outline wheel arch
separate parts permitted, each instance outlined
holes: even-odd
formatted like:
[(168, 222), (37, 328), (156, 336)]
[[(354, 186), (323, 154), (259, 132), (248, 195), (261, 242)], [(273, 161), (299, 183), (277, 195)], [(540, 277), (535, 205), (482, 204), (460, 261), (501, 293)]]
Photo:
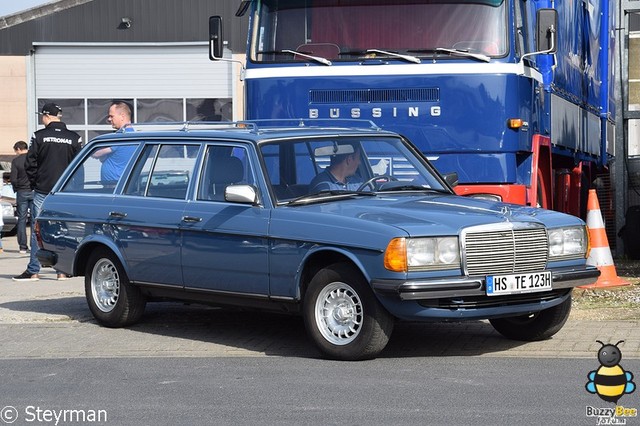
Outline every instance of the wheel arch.
[(128, 267), (120, 251), (112, 240), (89, 240), (82, 243), (77, 249), (73, 269), (73, 276), (84, 276), (86, 271), (87, 263), (93, 251), (99, 248), (105, 248), (112, 252), (118, 259), (128, 276), (129, 272)]
[(332, 248), (323, 248), (314, 251), (309, 254), (304, 261), (304, 265), (301, 269), (298, 282), (299, 292), (298, 296), (301, 301), (303, 300), (308, 287), (311, 280), (318, 271), (330, 265), (338, 263), (345, 263), (350, 265), (356, 269), (367, 283), (371, 283), (361, 263), (353, 253), (343, 250)]

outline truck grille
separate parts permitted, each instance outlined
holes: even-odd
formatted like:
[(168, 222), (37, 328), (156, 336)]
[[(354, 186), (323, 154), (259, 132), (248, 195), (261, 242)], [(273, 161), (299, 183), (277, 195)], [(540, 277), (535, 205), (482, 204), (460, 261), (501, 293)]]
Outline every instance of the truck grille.
[(309, 95), (309, 102), (313, 104), (358, 103), (380, 103), (403, 102), (436, 102), (440, 100), (439, 88), (403, 88), (401, 89), (329, 89), (330, 90), (316, 89), (310, 90)]
[(548, 257), (548, 239), (545, 227), (522, 224), (508, 223), (498, 227), (501, 229), (482, 227), (470, 228), (463, 232), (464, 255), (464, 267), (467, 274), (472, 276), (479, 275), (512, 274), (517, 273), (539, 272), (546, 268)]

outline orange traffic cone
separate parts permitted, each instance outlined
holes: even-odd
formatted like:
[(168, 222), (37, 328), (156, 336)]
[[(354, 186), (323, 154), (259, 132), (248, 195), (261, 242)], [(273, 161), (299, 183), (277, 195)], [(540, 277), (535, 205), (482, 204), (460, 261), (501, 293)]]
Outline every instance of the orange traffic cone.
[(607, 237), (595, 189), (590, 189), (588, 194), (587, 217), (587, 225), (589, 229), (589, 235), (591, 243), (591, 250), (587, 260), (587, 264), (595, 266), (600, 270), (601, 274), (596, 283), (579, 287), (581, 288), (599, 288), (629, 285), (630, 282), (618, 277), (614, 264)]

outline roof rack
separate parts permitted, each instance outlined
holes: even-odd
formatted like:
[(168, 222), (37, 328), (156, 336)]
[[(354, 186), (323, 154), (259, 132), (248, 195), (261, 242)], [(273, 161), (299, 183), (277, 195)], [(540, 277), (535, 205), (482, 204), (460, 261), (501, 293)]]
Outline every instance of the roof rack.
[(176, 130), (180, 131), (203, 130), (227, 130), (238, 129), (254, 131), (257, 131), (257, 126), (249, 122), (229, 122), (217, 121), (213, 122), (209, 121), (188, 121), (184, 122), (152, 122), (132, 123), (128, 124), (117, 130), (118, 133), (124, 133), (142, 131), (159, 131)]
[(142, 131), (163, 131), (172, 130), (183, 131), (206, 130), (248, 130), (254, 132), (268, 128), (291, 128), (296, 127), (300, 128), (304, 127), (313, 128), (325, 127), (330, 128), (364, 128), (380, 130), (382, 129), (369, 120), (347, 119), (263, 119), (259, 120), (251, 120), (232, 122), (214, 121), (158, 122), (148, 122), (127, 124), (116, 132), (123, 133)]

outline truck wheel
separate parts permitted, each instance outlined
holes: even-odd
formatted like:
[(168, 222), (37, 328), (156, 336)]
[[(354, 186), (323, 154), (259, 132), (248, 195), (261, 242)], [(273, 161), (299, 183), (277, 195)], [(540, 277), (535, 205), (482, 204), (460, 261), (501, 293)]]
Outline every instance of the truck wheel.
[(347, 264), (342, 263), (331, 265), (319, 271), (312, 279), (304, 298), (303, 314), (307, 332), (316, 345), (325, 356), (332, 359), (347, 360), (358, 360), (374, 358), (385, 348), (393, 329), (394, 319), (379, 302), (359, 271)]
[(571, 297), (569, 296), (565, 301), (558, 305), (536, 313), (514, 317), (490, 319), (490, 322), (497, 332), (510, 339), (525, 341), (535, 341), (547, 339), (554, 335), (563, 327), (569, 316), (571, 309)]
[(110, 250), (101, 248), (92, 253), (87, 264), (85, 275), (85, 294), (91, 312), (100, 324), (109, 327), (123, 327), (137, 322), (144, 312), (146, 301), (139, 289), (131, 285), (121, 264), (115, 255)]

